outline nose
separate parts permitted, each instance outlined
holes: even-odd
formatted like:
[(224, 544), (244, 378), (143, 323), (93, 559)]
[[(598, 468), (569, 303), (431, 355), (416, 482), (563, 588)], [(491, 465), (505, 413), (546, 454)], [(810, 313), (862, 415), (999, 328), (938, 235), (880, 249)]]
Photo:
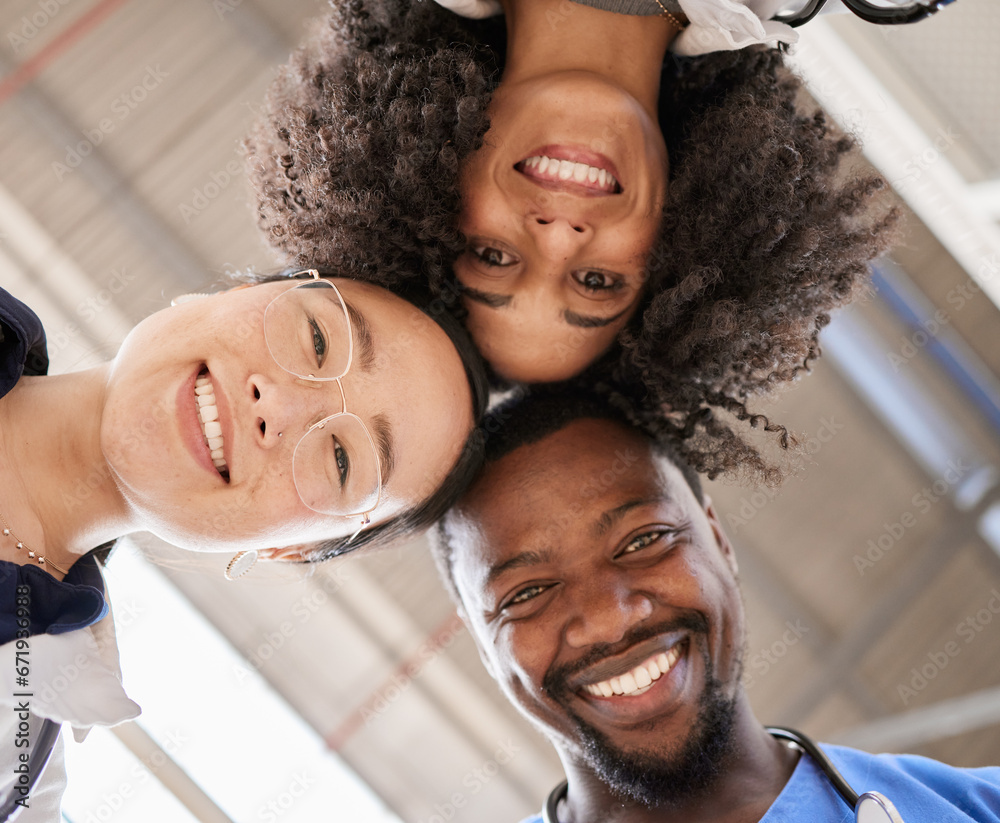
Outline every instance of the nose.
[(559, 260), (565, 259), (578, 251), (593, 238), (594, 228), (590, 221), (573, 209), (567, 208), (558, 209), (550, 207), (530, 212), (525, 216), (525, 228), (532, 237), (541, 253)]
[(247, 393), (251, 401), (256, 436), (260, 445), (266, 448), (273, 448), (284, 443), (295, 444), (313, 422), (340, 409), (324, 413), (324, 399), (329, 399), (328, 395), (322, 391), (323, 383), (311, 383), (291, 376), (274, 378), (263, 374), (251, 374), (247, 382)]
[(575, 614), (567, 623), (564, 632), (566, 643), (575, 648), (582, 648), (596, 644), (612, 644), (621, 640), (629, 631), (652, 615), (653, 607), (648, 596), (625, 585), (620, 581), (595, 581), (594, 585), (585, 587), (575, 603)]

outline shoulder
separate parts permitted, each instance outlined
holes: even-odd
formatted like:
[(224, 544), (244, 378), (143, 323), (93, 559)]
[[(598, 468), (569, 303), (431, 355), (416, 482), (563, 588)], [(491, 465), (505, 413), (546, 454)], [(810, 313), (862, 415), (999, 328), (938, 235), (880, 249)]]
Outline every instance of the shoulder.
[(47, 633), (61, 634), (90, 626), (103, 619), (108, 613), (103, 577), (94, 556), (86, 555), (74, 564), (62, 581), (57, 579), (31, 563), (20, 565), (0, 560), (0, 645), (19, 639)]
[(770, 19), (785, 4), (784, 0), (679, 0), (679, 4), (690, 23), (674, 40), (671, 50), (680, 55), (693, 56), (719, 51), (734, 50), (757, 44), (767, 44), (773, 46), (796, 43), (799, 35), (788, 25)]
[[(100, 613), (82, 615), (71, 608), (61, 617), (60, 625), (22, 639), (0, 644), (0, 714), (12, 714), (10, 709), (19, 705), (37, 716), (51, 719), (59, 723), (68, 722), (78, 729), (85, 729), (95, 725), (112, 725), (137, 717), (140, 708), (127, 696), (123, 684), (113, 617), (102, 595)], [(17, 685), (19, 657), (30, 655), (31, 694), (27, 698), (15, 694), (24, 690)], [(92, 587), (80, 577), (77, 588)], [(78, 561), (71, 570), (72, 575), (82, 561)], [(83, 616), (75, 625), (71, 620)]]
[(23, 374), (44, 374), (49, 369), (44, 330), (40, 320), (32, 310), (5, 290), (0, 287), (0, 396), (5, 395), (17, 382)]
[(921, 756), (901, 754), (884, 754), (874, 755), (845, 747), (824, 745), (825, 750), (857, 792), (879, 791), (897, 804), (903, 818), (910, 821), (949, 819), (953, 820), (1000, 821), (1000, 767), (958, 768)]
[(502, 10), (497, 0), (435, 0), (442, 6), (462, 16), (470, 18), (483, 18), (501, 14)]

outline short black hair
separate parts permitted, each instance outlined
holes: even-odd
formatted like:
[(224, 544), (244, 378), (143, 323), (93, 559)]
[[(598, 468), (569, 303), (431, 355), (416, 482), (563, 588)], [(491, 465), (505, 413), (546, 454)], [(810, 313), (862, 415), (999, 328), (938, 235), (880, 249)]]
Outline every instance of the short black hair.
[[(680, 454), (670, 429), (651, 428), (636, 417), (623, 397), (586, 388), (574, 383), (522, 387), (486, 415), (479, 429), (483, 442), (483, 469), (523, 446), (538, 442), (563, 429), (576, 420), (608, 420), (642, 435), (657, 453), (678, 468), (700, 505), (704, 505), (704, 495), (699, 474)], [(431, 551), (443, 582), (456, 603), (461, 604), (453, 573), (454, 542), (450, 539), (446, 512), (430, 534)]]
[[(367, 547), (382, 547), (408, 536), (420, 533), (441, 518), (479, 474), (483, 463), (483, 436), (477, 424), (485, 413), (489, 398), (489, 385), (483, 361), (461, 323), (454, 317), (446, 299), (414, 284), (389, 289), (398, 296), (414, 305), (433, 320), (448, 336), (462, 361), (470, 389), (474, 425), (455, 464), (441, 482), (420, 504), (404, 510), (390, 519), (364, 529), (351, 540), (348, 536), (321, 541), (308, 556), (308, 562), (319, 562)], [(277, 273), (263, 274), (248, 272), (234, 274), (233, 278), (245, 283), (258, 284), (290, 279), (306, 271), (309, 267), (286, 269)], [(328, 268), (314, 267), (320, 276), (326, 278), (341, 277), (352, 278)]]

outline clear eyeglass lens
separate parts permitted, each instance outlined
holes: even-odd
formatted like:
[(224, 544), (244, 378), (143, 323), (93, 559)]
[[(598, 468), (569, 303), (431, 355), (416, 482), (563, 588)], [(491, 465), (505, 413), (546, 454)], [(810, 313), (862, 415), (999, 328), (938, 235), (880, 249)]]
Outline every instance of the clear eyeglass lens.
[(297, 445), (293, 459), (293, 475), (296, 488), (303, 502), (312, 510), (337, 515), (357, 515), (372, 510), (379, 500), (380, 488), (379, 464), (375, 446), (364, 424), (353, 414), (345, 413), (336, 416), (305, 434)]
[(323, 380), (333, 380), (344, 375), (350, 365), (351, 347), (350, 327), (346, 309), (337, 292), (329, 281), (320, 280), (308, 282), (290, 289), (277, 296), (265, 310), (264, 321), (265, 340), (273, 358), (285, 370), (299, 377)]

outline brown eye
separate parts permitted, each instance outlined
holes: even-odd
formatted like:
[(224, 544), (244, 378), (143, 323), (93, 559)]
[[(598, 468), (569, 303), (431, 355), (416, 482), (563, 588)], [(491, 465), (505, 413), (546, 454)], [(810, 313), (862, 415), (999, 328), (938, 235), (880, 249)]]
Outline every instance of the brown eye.
[(327, 347), (326, 340), (317, 322), (310, 316), (308, 320), (310, 327), (314, 352), (316, 356), (317, 366), (322, 367), (326, 352)]
[(673, 528), (662, 526), (655, 530), (634, 535), (623, 543), (616, 557), (623, 558), (634, 556), (638, 562), (656, 562), (660, 557), (665, 557), (685, 542), (684, 536), (687, 532), (685, 527)]
[(597, 292), (615, 290), (621, 287), (621, 281), (604, 272), (597, 270), (582, 270), (573, 272), (573, 276), (577, 283), (589, 292)]
[(484, 264), (491, 267), (505, 267), (513, 265), (517, 263), (517, 259), (512, 255), (498, 248), (484, 245), (472, 246), (470, 251)]
[(651, 545), (664, 536), (664, 532), (652, 532), (637, 536), (627, 543), (620, 554), (627, 554), (638, 551)]
[(527, 602), (544, 592), (549, 587), (537, 584), (528, 586), (518, 591), (504, 603), (503, 608), (506, 608)]

